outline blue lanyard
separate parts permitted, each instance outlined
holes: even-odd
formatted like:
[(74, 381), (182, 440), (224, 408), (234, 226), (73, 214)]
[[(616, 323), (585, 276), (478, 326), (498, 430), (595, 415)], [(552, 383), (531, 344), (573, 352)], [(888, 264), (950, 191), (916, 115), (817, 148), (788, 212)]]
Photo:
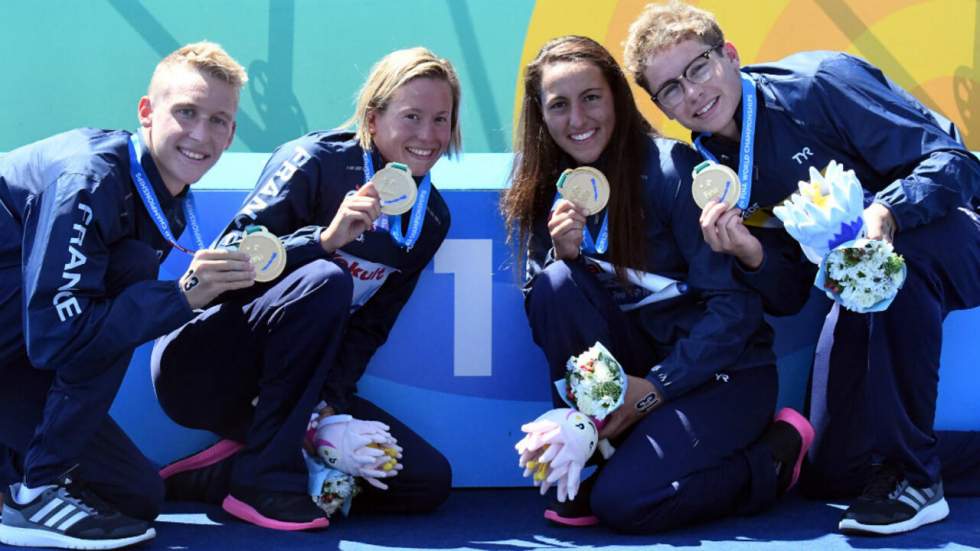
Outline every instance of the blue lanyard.
[[(603, 219), (598, 236), (598, 240), (594, 240), (588, 228), (587, 223), (583, 228), (583, 235), (582, 250), (589, 254), (604, 254), (608, 249), (609, 240), (608, 239), (608, 209), (603, 217)], [(561, 198), (560, 192), (556, 194), (551, 210), (554, 211), (554, 206)]]
[[(379, 227), (387, 227), (390, 234), (396, 243), (410, 251), (420, 236), (424, 223), (427, 206), (431, 191), (431, 182), (430, 173), (426, 173), (419, 186), (416, 202), (412, 209), (409, 221), (407, 236), (402, 236), (401, 223), (401, 215), (381, 215)], [(374, 177), (375, 172), (369, 151), (362, 151), (365, 184)]]
[[(740, 143), (740, 153), (738, 174), (742, 189), (736, 206), (744, 211), (748, 208), (751, 192), (754, 156), (754, 143), (757, 111), (756, 106), (756, 96), (754, 82), (745, 73), (740, 73), (742, 89), (742, 125)], [(695, 140), (695, 146), (702, 156), (713, 162), (718, 163), (717, 158), (701, 144), (702, 138), (710, 136), (710, 133), (705, 133), (698, 136)]]
[[(138, 193), (147, 211), (164, 238), (180, 251), (192, 255), (195, 252), (177, 244), (177, 238), (172, 232), (168, 221), (161, 208), (147, 176), (139, 161), (137, 153), (141, 148), (138, 132), (131, 134), (128, 145), (130, 161), (130, 173)], [(196, 211), (196, 204), (189, 189), (187, 195), (182, 204), (188, 226), (191, 231), (197, 249), (205, 249)]]

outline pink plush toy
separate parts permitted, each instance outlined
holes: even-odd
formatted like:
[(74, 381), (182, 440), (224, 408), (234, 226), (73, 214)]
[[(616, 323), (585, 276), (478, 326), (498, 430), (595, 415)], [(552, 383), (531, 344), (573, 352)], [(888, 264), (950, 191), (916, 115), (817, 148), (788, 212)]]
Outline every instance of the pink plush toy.
[(567, 499), (574, 499), (579, 488), (581, 472), (586, 462), (595, 451), (598, 439), (598, 431), (593, 421), (578, 411), (568, 408), (559, 408), (547, 412), (532, 422), (520, 427), (526, 436), (516, 444), (515, 448), (520, 455), (519, 466), (524, 468), (524, 477), (533, 475), (534, 486), (540, 486), (542, 496), (552, 486), (556, 487), (558, 500), (563, 502)]
[(384, 491), (388, 487), (377, 479), (395, 476), (402, 467), (396, 460), (401, 458), (402, 450), (389, 432), (389, 427), (381, 422), (358, 420), (349, 415), (335, 415), (319, 419), (313, 440), (317, 454), (329, 467), (351, 475), (361, 477), (370, 484)]

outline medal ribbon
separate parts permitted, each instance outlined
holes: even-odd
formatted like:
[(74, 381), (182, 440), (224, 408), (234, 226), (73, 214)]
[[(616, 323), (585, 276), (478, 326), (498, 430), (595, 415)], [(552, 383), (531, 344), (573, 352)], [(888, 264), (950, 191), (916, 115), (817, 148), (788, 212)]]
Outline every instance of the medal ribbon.
[[(138, 132), (131, 134), (128, 145), (130, 161), (130, 173), (138, 193), (147, 211), (162, 235), (173, 247), (189, 255), (193, 255), (195, 251), (190, 250), (177, 243), (177, 238), (171, 230), (168, 220), (164, 214), (147, 176), (138, 158), (137, 153), (141, 148)], [(196, 212), (196, 205), (192, 194), (189, 189), (185, 199), (181, 201), (187, 223), (197, 248), (201, 250), (205, 248)]]
[[(740, 73), (742, 94), (742, 125), (740, 143), (739, 167), (738, 174), (742, 187), (736, 206), (744, 211), (748, 208), (751, 192), (754, 157), (754, 143), (757, 112), (755, 86), (751, 78), (744, 73)], [(701, 143), (704, 137), (709, 137), (711, 133), (705, 133), (698, 136), (695, 140), (695, 146), (703, 157), (718, 164), (717, 158)]]
[[(401, 215), (390, 215), (382, 214), (379, 218), (380, 222), (377, 226), (383, 228), (388, 228), (389, 233), (396, 243), (410, 251), (420, 235), (424, 224), (424, 220), (431, 189), (431, 182), (430, 173), (427, 173), (419, 185), (417, 198), (410, 215), (407, 235), (403, 237), (401, 227)], [(374, 177), (375, 172), (372, 159), (368, 151), (362, 151), (365, 184)]]

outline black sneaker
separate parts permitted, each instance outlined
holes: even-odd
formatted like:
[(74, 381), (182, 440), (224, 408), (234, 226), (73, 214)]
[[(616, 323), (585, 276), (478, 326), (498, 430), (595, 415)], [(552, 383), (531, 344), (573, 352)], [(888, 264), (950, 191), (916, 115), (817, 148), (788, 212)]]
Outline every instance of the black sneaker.
[(229, 491), (231, 470), (234, 455), (243, 448), (242, 444), (225, 439), (191, 456), (175, 461), (160, 470), (159, 474), (164, 481), (167, 500), (194, 501), (215, 504), (220, 504)]
[(780, 496), (789, 491), (798, 481), (803, 460), (814, 439), (815, 433), (807, 419), (791, 408), (784, 408), (776, 414), (773, 422), (762, 437), (762, 441), (769, 447), (777, 473), (777, 490)]
[(563, 502), (554, 499), (545, 511), (544, 516), (547, 520), (564, 526), (577, 527), (591, 526), (599, 523), (599, 519), (590, 510), (590, 498), (592, 486), (597, 476), (593, 475), (581, 483), (579, 490), (574, 500), (567, 500)]
[(244, 487), (235, 487), (223, 500), (222, 507), (225, 511), (242, 520), (262, 527), (279, 530), (293, 531), (325, 528), (329, 526), (329, 522), (323, 511), (316, 505), (311, 496), (304, 493), (277, 492)]
[(131, 518), (116, 511), (92, 494), (71, 481), (70, 477), (65, 477), (31, 502), (24, 504), (17, 503), (13, 497), (20, 487), (20, 483), (10, 486), (5, 493), (3, 515), (0, 527), (0, 542), (9, 545), (27, 547), (48, 547), (91, 550), (121, 548), (154, 538), (155, 532), (148, 522)]
[(888, 535), (910, 531), (924, 525), (942, 520), (948, 516), (949, 510), (944, 494), (941, 480), (930, 486), (922, 488), (912, 487), (899, 469), (892, 465), (886, 464), (875, 467), (871, 481), (857, 501), (846, 510), (839, 524), (839, 529), (844, 532), (858, 534)]

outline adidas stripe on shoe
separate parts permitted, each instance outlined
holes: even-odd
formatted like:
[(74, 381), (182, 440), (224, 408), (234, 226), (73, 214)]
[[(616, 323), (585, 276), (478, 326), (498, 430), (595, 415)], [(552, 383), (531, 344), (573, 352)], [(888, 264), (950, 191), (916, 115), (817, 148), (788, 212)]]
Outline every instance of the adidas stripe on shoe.
[(20, 484), (11, 485), (4, 498), (4, 512), (0, 526), (0, 542), (9, 545), (27, 547), (48, 547), (91, 550), (120, 548), (151, 539), (155, 537), (155, 531), (147, 522), (131, 518), (109, 508), (99, 500), (86, 496), (84, 492), (74, 491), (69, 478), (66, 483), (60, 483), (49, 488), (29, 503), (21, 504), (14, 499)]
[(870, 485), (871, 491), (867, 490), (844, 514), (839, 523), (839, 529), (845, 533), (884, 535), (895, 534), (911, 531), (924, 525), (944, 520), (949, 514), (948, 504), (944, 498), (942, 480), (928, 487), (918, 488), (914, 487), (904, 478), (892, 477), (891, 491), (885, 493), (873, 491), (874, 482)]

